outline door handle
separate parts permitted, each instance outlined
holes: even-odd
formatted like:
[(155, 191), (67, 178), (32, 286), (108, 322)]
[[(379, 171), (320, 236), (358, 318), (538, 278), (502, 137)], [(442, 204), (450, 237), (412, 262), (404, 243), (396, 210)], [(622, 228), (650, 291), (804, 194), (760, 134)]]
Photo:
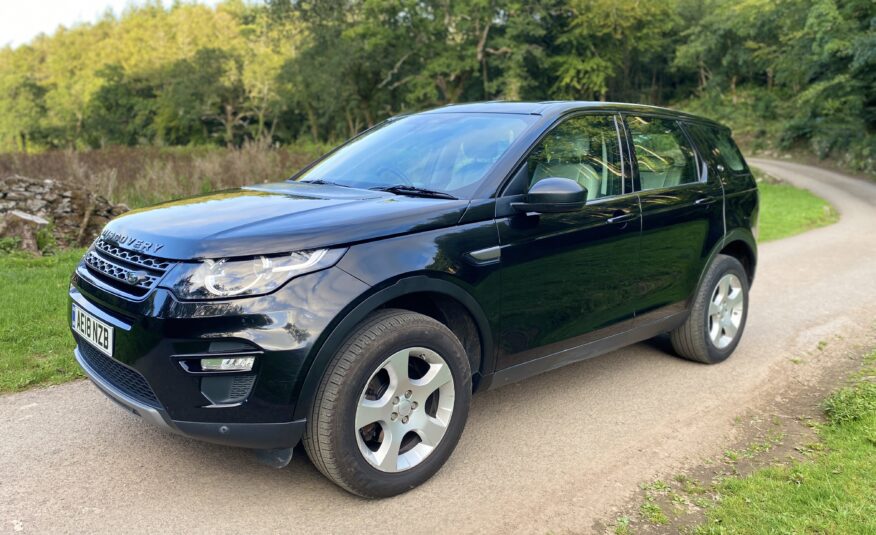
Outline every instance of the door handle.
[(638, 217), (638, 213), (619, 212), (618, 214), (606, 220), (607, 224), (611, 224), (626, 223)]
[(703, 205), (708, 205), (713, 203), (717, 200), (716, 199), (715, 197), (708, 196), (706, 197), (702, 197), (694, 201), (694, 204), (702, 206)]

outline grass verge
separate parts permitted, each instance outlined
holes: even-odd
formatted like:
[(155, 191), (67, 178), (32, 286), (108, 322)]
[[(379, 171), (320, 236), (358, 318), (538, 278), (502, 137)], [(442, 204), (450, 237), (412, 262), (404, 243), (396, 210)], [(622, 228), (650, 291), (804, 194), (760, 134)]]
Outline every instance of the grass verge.
[(59, 383), (82, 376), (72, 356), (73, 342), (68, 329), (66, 310), (67, 290), (71, 273), (82, 254), (82, 250), (67, 250), (53, 256), (37, 257), (19, 253), (0, 255), (0, 346), (0, 393), (21, 390), (32, 385)]
[[(876, 533), (876, 383), (861, 379), (855, 386), (843, 388), (831, 396), (824, 404), (828, 422), (819, 428), (820, 447), (810, 453), (811, 460), (761, 470), (747, 477), (726, 479), (716, 488), (721, 498), (717, 506), (705, 513), (708, 521), (695, 530), (700, 534), (749, 533)], [(872, 366), (876, 357), (875, 353), (870, 356), (871, 370), (863, 375), (872, 380), (876, 368)]]
[(759, 242), (766, 242), (792, 236), (816, 228), (835, 223), (839, 218), (837, 211), (825, 200), (804, 189), (797, 188), (756, 171), (758, 177), (761, 206), (759, 228)]
[[(749, 534), (772, 533), (817, 534), (876, 533), (876, 366), (876, 350), (863, 351), (857, 343), (842, 343), (843, 337), (836, 336), (837, 345), (821, 365), (820, 386), (809, 384), (785, 391), (771, 404), (738, 416), (734, 424), (742, 436), (728, 449), (681, 473), (641, 484), (639, 496), (624, 508), (612, 524), (597, 523), (593, 531), (621, 534)], [(846, 385), (825, 399), (823, 385)], [(876, 337), (864, 335), (864, 347), (875, 347)], [(810, 351), (814, 358), (823, 353), (822, 347)], [(852, 369), (858, 370), (849, 380)]]

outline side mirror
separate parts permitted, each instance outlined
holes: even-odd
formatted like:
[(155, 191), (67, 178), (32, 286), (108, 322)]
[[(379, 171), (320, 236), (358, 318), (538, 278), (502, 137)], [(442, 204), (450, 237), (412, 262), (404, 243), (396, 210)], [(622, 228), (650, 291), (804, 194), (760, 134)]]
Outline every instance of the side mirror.
[(553, 177), (540, 180), (531, 186), (525, 197), (524, 202), (511, 203), (512, 208), (521, 212), (554, 213), (569, 212), (578, 210), (587, 202), (587, 190), (577, 182), (566, 178)]

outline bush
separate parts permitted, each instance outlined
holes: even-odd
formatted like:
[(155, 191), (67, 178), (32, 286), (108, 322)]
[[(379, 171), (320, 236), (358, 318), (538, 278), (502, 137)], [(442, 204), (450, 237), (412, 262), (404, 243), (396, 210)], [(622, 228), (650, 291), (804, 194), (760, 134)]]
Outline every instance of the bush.
[(115, 203), (124, 203), (134, 208), (158, 202), (241, 185), (284, 180), (316, 158), (330, 149), (330, 145), (309, 143), (286, 147), (277, 147), (264, 143), (249, 142), (238, 148), (220, 148), (207, 146), (162, 148), (152, 147), (112, 147), (78, 152), (57, 150), (33, 154), (14, 153), (0, 154), (0, 176), (17, 175), (38, 179), (53, 178), (102, 195)]
[(876, 384), (864, 382), (852, 387), (846, 387), (836, 392), (827, 399), (824, 405), (825, 411), (831, 423), (839, 425), (861, 420), (876, 414)]
[(13, 237), (4, 237), (0, 239), (0, 254), (7, 254), (11, 253), (19, 248), (20, 244), (20, 239)]

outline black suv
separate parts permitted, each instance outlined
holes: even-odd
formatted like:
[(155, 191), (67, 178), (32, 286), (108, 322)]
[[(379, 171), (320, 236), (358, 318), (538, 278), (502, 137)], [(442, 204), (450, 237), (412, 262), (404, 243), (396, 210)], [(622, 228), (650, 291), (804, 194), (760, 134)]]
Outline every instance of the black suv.
[(85, 255), (72, 278), (70, 309), (78, 363), (104, 393), (147, 421), (181, 434), (213, 442), (256, 449), (265, 462), (284, 467), (299, 441), (322, 473), (347, 490), (366, 497), (392, 496), (426, 481), (448, 459), (464, 430), (472, 392), (494, 388), (668, 332), (677, 354), (702, 363), (726, 360), (738, 344), (746, 321), (748, 290), (755, 272), (758, 195), (755, 182), (727, 128), (706, 119), (655, 107), (587, 102), (462, 104), (390, 119), (347, 142), (285, 182), (247, 187), (135, 210), (111, 222)]

